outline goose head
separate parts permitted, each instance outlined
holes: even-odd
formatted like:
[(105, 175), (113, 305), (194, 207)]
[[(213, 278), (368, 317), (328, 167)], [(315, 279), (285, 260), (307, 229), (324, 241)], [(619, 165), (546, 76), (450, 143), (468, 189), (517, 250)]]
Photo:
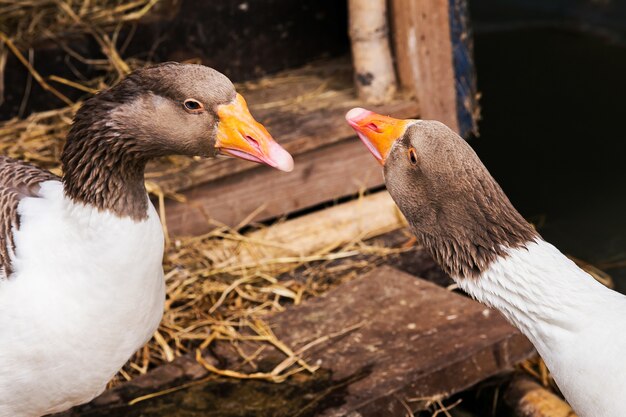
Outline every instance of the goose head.
[(146, 164), (152, 158), (171, 155), (210, 157), (222, 156), (238, 158), (267, 165), (283, 171), (293, 170), (292, 156), (275, 142), (266, 129), (252, 117), (242, 96), (238, 94), (229, 79), (213, 69), (201, 65), (165, 63), (135, 71), (110, 89), (103, 91), (86, 101), (76, 114), (61, 156), (63, 167), (63, 182), (65, 194), (74, 202), (90, 205), (138, 220), (145, 218), (148, 206), (144, 184), (144, 172)]
[(478, 276), (497, 256), (506, 256), (507, 249), (519, 247), (536, 238), (537, 234), (515, 209), (468, 143), (445, 125), (437, 121), (396, 119), (356, 107), (346, 114), (347, 121), (383, 168), (386, 188), (406, 218), (418, 239), (449, 274), (457, 278)]
[(266, 129), (252, 117), (243, 97), (235, 91), (233, 84), (226, 76), (206, 66), (190, 64), (165, 63), (135, 71), (112, 88), (104, 91), (86, 101), (76, 115), (64, 153), (67, 159), (74, 155), (76, 146), (89, 146), (92, 141), (102, 142), (98, 145), (104, 148), (109, 144), (117, 148), (125, 148), (128, 154), (143, 159), (167, 155), (181, 155), (206, 157), (225, 156), (234, 157), (268, 165), (283, 171), (292, 171), (293, 160), (289, 153), (276, 143)]

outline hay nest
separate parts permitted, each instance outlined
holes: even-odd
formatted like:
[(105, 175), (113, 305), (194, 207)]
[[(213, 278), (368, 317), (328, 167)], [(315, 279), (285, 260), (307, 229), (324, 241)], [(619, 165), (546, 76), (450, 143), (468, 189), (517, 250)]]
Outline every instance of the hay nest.
[[(155, 336), (124, 368), (113, 383), (129, 380), (153, 367), (200, 348), (205, 348), (218, 339), (236, 343), (252, 339), (272, 344), (294, 360), (287, 366), (282, 365), (280, 371), (254, 376), (278, 383), (293, 372), (314, 368), (301, 363), (300, 359), (276, 338), (263, 320), (269, 314), (283, 311), (286, 306), (300, 303), (304, 300), (324, 293), (334, 286), (351, 279), (381, 263), (388, 256), (411, 249), (407, 247), (390, 248), (357, 240), (337, 247), (330, 246), (313, 254), (292, 255), (289, 250), (277, 250), (275, 242), (259, 240), (225, 227), (219, 227), (206, 235), (173, 241), (166, 250), (164, 265), (167, 293), (165, 315)], [(249, 377), (234, 370), (225, 370), (224, 375), (244, 378)], [(279, 256), (266, 257), (266, 247)]]

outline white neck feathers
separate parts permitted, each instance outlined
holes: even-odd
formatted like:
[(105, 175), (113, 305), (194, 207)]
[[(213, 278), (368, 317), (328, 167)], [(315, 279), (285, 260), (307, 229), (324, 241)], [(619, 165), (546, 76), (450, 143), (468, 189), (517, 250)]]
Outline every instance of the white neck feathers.
[(497, 309), (529, 338), (541, 352), (543, 345), (560, 336), (562, 332), (574, 332), (584, 326), (590, 318), (587, 314), (598, 308), (598, 304), (613, 293), (582, 270), (552, 245), (539, 238), (523, 247), (506, 251), (508, 256), (500, 258), (494, 262), (477, 279), (458, 279), (459, 286), (475, 298)]
[(459, 286), (478, 300), (497, 309), (529, 338), (545, 361), (560, 389), (580, 417), (612, 417), (626, 414), (626, 406), (621, 400), (626, 396), (626, 363), (621, 359), (626, 348), (626, 325), (623, 319), (626, 315), (626, 297), (605, 287), (579, 268), (553, 246), (539, 238), (524, 247), (507, 251), (508, 256), (501, 257), (491, 264), (479, 277), (457, 279)]

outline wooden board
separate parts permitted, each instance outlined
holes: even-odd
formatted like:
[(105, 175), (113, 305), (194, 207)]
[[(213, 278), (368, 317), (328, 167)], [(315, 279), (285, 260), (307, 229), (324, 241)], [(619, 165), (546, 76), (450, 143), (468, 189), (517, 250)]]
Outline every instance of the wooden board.
[[(322, 366), (313, 376), (299, 375), (282, 384), (259, 381), (245, 381), (220, 378), (203, 381), (168, 395), (126, 406), (127, 402), (138, 396), (207, 376), (207, 372), (190, 358), (182, 358), (130, 383), (108, 392), (87, 406), (78, 408), (64, 416), (200, 416), (208, 410), (223, 417), (249, 415), (283, 417), (327, 416), (393, 417), (406, 415), (407, 407), (414, 411), (422, 409), (425, 403), (416, 399), (438, 396), (445, 397), (465, 389), (506, 369), (535, 352), (529, 342), (497, 313), (470, 299), (389, 267), (381, 267), (322, 296), (278, 314), (270, 319), (274, 333), (294, 350), (321, 337), (340, 334), (346, 329), (353, 328), (340, 336), (331, 337), (308, 350), (304, 355), (308, 362)], [(215, 349), (220, 361), (212, 360), (214, 366), (237, 367), (240, 355), (230, 353), (229, 344)], [(255, 361), (259, 370), (269, 370), (286, 357), (267, 348)], [(242, 345), (243, 351), (254, 352), (258, 346)], [(241, 370), (252, 371), (242, 365)]]
[(456, 111), (456, 98), (448, 6), (448, 0), (391, 0), (395, 51), (399, 76), (402, 86), (415, 93), (421, 108), (421, 117), (425, 119), (434, 119), (443, 122), (455, 131), (459, 129)]
[[(233, 268), (252, 267), (258, 272), (265, 270), (264, 265), (269, 268), (266, 270), (274, 275), (279, 274), (280, 267), (266, 263), (273, 259), (295, 256), (302, 257), (319, 255), (330, 252), (352, 242), (369, 239), (375, 236), (384, 236), (406, 225), (406, 221), (389, 194), (385, 190), (375, 193), (278, 223), (246, 233), (244, 237), (252, 242), (267, 242), (271, 244), (242, 245), (239, 241), (225, 239), (220, 246), (204, 252), (204, 256), (214, 262), (213, 266), (221, 268)], [(380, 242), (380, 246), (393, 247), (400, 247), (403, 243), (397, 242)]]
[(168, 229), (172, 235), (195, 235), (204, 233), (215, 227), (207, 221), (210, 218), (226, 225), (237, 225), (257, 210), (253, 220), (265, 220), (346, 195), (355, 194), (361, 190), (383, 185), (382, 169), (366, 150), (358, 139), (349, 139), (345, 141), (300, 155), (295, 157), (295, 170), (290, 173), (280, 173), (266, 167), (262, 167), (219, 179), (196, 187), (185, 193), (188, 203), (167, 201), (165, 209)]
[[(465, 389), (488, 377), (503, 371), (535, 352), (530, 343), (497, 313), (470, 299), (450, 292), (440, 287), (389, 267), (381, 267), (360, 278), (339, 287), (323, 296), (279, 314), (270, 323), (277, 337), (295, 349), (325, 335), (340, 333), (344, 329), (359, 324), (363, 326), (341, 337), (319, 345), (304, 354), (308, 361), (330, 370), (334, 381), (357, 379), (349, 385), (341, 406), (331, 408), (317, 415), (331, 417), (345, 416), (355, 412), (364, 417), (393, 417), (406, 414), (406, 404), (414, 411), (421, 409), (425, 403), (414, 399), (450, 395)], [(257, 362), (264, 362), (263, 353)]]
[(473, 62), (473, 53), (472, 38), (469, 28), (469, 14), (467, 10), (467, 0), (392, 0), (392, 21), (397, 69), (401, 84), (416, 95), (421, 107), (421, 117), (425, 119), (433, 119), (441, 121), (465, 137), (477, 132), (477, 122), (479, 113), (476, 95), (477, 90)]

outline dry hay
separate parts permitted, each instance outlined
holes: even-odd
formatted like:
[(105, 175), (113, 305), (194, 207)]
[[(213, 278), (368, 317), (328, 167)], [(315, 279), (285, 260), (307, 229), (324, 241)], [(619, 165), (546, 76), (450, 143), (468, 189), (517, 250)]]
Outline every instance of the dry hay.
[[(33, 114), (24, 120), (16, 118), (0, 123), (0, 150), (5, 155), (22, 158), (59, 174), (60, 170), (58, 159), (73, 116), (81, 104), (73, 102), (54, 87), (55, 82), (92, 94), (118, 81), (135, 68), (146, 64), (138, 61), (124, 61), (117, 49), (118, 36), (123, 24), (137, 21), (148, 13), (157, 4), (159, 0), (137, 0), (128, 2), (120, 0), (92, 0), (82, 1), (60, 0), (0, 0), (0, 104), (2, 104), (4, 71), (7, 56), (10, 52), (19, 60), (34, 81), (40, 84), (43, 89), (66, 103), (67, 107)], [(70, 55), (88, 65), (104, 71), (105, 75), (85, 82), (69, 80), (54, 75), (45, 78), (33, 67), (31, 56), (23, 51), (31, 50), (35, 43), (44, 39), (56, 42)], [(65, 37), (77, 32), (89, 34), (98, 42), (106, 59), (88, 59), (71, 50), (64, 42)], [(113, 29), (105, 30), (113, 25)]]
[[(268, 258), (263, 256), (263, 248), (269, 246), (275, 249), (275, 243), (252, 239), (225, 227), (218, 227), (209, 234), (173, 241), (166, 251), (164, 262), (167, 296), (165, 314), (160, 327), (154, 338), (126, 365), (114, 383), (145, 373), (149, 368), (201, 348), (205, 348), (218, 339), (236, 343), (248, 340), (260, 341), (272, 344), (285, 354), (285, 360), (270, 373), (244, 374), (234, 370), (219, 370), (197, 358), (209, 370), (229, 377), (264, 379), (279, 383), (294, 372), (316, 370), (299, 358), (306, 348), (295, 353), (278, 340), (263, 319), (269, 314), (283, 311), (286, 306), (300, 303), (307, 298), (320, 295), (333, 286), (351, 279), (381, 263), (387, 256), (411, 249), (406, 247), (392, 248), (364, 243), (359, 239), (336, 248), (329, 247), (315, 253), (298, 256), (283, 256)], [(259, 257), (253, 261), (240, 262), (240, 253), (258, 253)], [(310, 345), (319, 343), (337, 335), (325, 335), (322, 339), (314, 341)]]
[(143, 18), (160, 0), (4, 0), (0, 0), (0, 30), (20, 48), (27, 48), (44, 40), (54, 40), (61, 36), (66, 37), (80, 33), (87, 33), (112, 27), (117, 27), (121, 24), (136, 21)]
[[(45, 41), (57, 43), (72, 57), (94, 68), (105, 71), (106, 75), (89, 83), (103, 88), (102, 81), (115, 82), (133, 70), (133, 64), (122, 59), (116, 45), (122, 28), (127, 24), (136, 22), (154, 12), (174, 5), (162, 0), (136, 0), (132, 1), (114, 0), (88, 0), (84, 1), (62, 0), (0, 0), (0, 104), (2, 103), (4, 90), (4, 72), (8, 54), (12, 53), (28, 71), (31, 77), (44, 89), (63, 101), (66, 105), (71, 106), (72, 101), (53, 87), (49, 81), (60, 83), (91, 93), (99, 89), (54, 76), (44, 79), (32, 65), (32, 49)], [(79, 34), (87, 34), (95, 39), (106, 59), (89, 59), (70, 49), (65, 40)]]

